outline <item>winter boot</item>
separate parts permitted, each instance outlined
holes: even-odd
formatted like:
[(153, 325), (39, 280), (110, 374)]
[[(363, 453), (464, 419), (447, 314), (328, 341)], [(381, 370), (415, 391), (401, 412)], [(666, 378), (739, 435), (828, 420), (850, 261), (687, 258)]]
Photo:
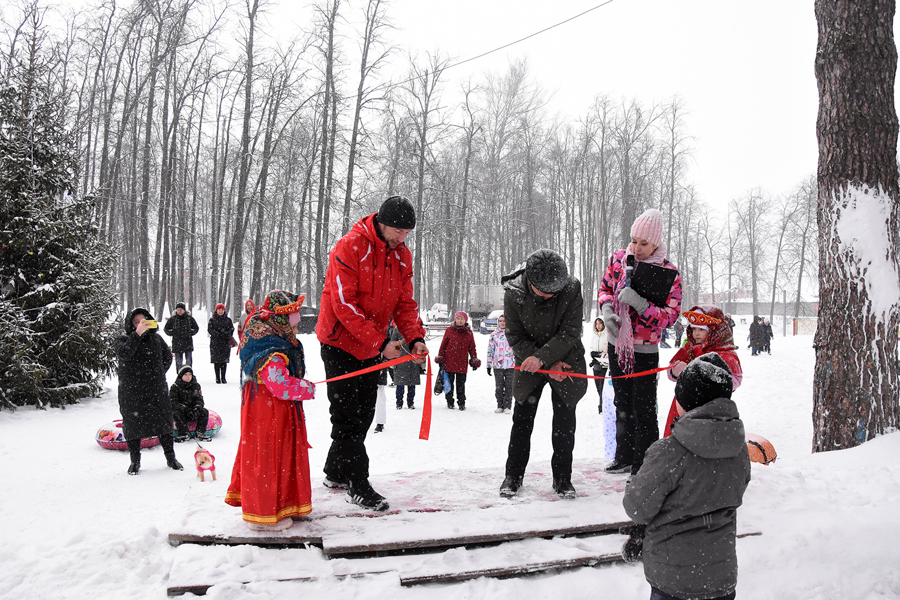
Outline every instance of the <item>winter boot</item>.
[(183, 471), (183, 466), (173, 455), (171, 458), (167, 458), (167, 466), (172, 469), (175, 470)]
[(345, 478), (341, 477), (327, 475), (323, 481), (323, 485), (331, 489), (349, 489), (349, 483)]
[(553, 485), (554, 490), (561, 499), (575, 499), (577, 495), (576, 491), (571, 482), (569, 477), (564, 477), (566, 478), (555, 479)]
[(131, 462), (127, 472), (130, 475), (137, 475), (139, 471), (141, 461), (140, 440), (128, 442)]
[(465, 401), (458, 401), (457, 406), (458, 404), (458, 409), (461, 411), (465, 411), (466, 409)]
[(205, 431), (201, 432), (197, 432), (196, 439), (199, 441), (208, 442), (212, 440), (212, 437)]
[(451, 397), (447, 397), (447, 403), (448, 409), (454, 409), (454, 399)]
[(282, 531), (290, 528), (293, 524), (293, 518), (284, 518), (271, 525), (265, 524), (260, 524), (247, 522), (247, 525), (250, 530), (257, 531)]
[(396, 408), (397, 410), (401, 410), (403, 407), (402, 401), (396, 403)]
[(604, 470), (608, 473), (620, 473), (631, 472), (632, 467), (630, 463), (620, 462), (615, 460), (607, 466)]
[(408, 409), (410, 410), (414, 410), (415, 408), (414, 402), (413, 401), (409, 401), (408, 404)]
[(137, 453), (136, 457), (133, 453), (131, 457), (131, 462), (127, 472), (130, 475), (137, 475), (139, 471), (140, 467), (140, 453)]
[(507, 475), (504, 480), (500, 488), (500, 496), (506, 498), (511, 498), (516, 496), (522, 485), (523, 477), (516, 477)]
[(382, 424), (377, 424), (373, 431), (373, 433), (379, 433), (384, 431), (384, 425)]
[(387, 500), (373, 489), (367, 480), (363, 480), (357, 483), (351, 482), (348, 490), (348, 494), (350, 501), (362, 507), (377, 511), (386, 511), (389, 507)]

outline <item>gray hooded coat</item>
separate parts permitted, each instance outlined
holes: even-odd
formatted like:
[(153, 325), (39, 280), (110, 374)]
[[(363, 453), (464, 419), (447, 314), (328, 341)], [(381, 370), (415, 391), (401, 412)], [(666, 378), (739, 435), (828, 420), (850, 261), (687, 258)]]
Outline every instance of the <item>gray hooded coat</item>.
[[(505, 290), (504, 305), (504, 314), (506, 321), (506, 337), (514, 353), (517, 367), (529, 356), (536, 356), (547, 369), (560, 360), (571, 366), (573, 372), (586, 374), (585, 351), (581, 340), (583, 299), (580, 280), (570, 276), (564, 287), (550, 298), (543, 298), (535, 294), (531, 288), (523, 265), (514, 272), (502, 278)], [(548, 380), (550, 386), (568, 406), (574, 407), (587, 391), (587, 379), (570, 377), (558, 383), (545, 374), (517, 371), (515, 375), (513, 394), (518, 403), (523, 403), (543, 380)]]
[(715, 598), (729, 594), (735, 589), (737, 581), (736, 530), (736, 513), (750, 479), (750, 464), (743, 425), (734, 401), (720, 398), (690, 411), (674, 422), (672, 436), (657, 441), (648, 449), (642, 468), (627, 487), (624, 498), (624, 508), (635, 523), (647, 525), (643, 548), (643, 560), (646, 579), (652, 586), (679, 598)]

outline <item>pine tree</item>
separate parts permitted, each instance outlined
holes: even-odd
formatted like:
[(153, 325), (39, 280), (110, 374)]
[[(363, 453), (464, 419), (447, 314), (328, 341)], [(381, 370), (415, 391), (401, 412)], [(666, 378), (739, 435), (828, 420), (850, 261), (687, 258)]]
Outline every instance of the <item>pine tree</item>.
[(56, 66), (40, 21), (41, 14), (34, 6), (0, 61), (0, 408), (62, 406), (98, 393), (114, 365), (111, 330), (104, 323), (115, 306), (110, 277), (113, 257), (111, 249), (100, 241), (93, 217), (91, 200), (76, 197), (77, 161), (72, 137), (65, 127), (65, 98), (56, 84)]

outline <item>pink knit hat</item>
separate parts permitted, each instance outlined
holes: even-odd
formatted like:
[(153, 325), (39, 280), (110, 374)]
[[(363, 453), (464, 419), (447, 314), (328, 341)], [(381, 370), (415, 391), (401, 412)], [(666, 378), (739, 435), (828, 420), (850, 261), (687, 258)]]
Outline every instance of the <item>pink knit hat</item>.
[(650, 208), (641, 214), (634, 222), (631, 228), (631, 236), (635, 238), (644, 239), (653, 245), (659, 247), (662, 242), (662, 234), (663, 218), (661, 212), (654, 208)]
[(460, 311), (455, 314), (454, 318), (462, 316), (467, 323), (468, 321), (468, 315), (465, 311)]

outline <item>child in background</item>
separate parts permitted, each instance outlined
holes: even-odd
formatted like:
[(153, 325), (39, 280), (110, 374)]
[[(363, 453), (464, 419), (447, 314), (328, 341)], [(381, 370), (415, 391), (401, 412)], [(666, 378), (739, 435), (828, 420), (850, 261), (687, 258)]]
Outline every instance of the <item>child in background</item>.
[(497, 409), (493, 412), (510, 414), (512, 405), (515, 359), (514, 353), (506, 337), (505, 315), (499, 315), (497, 328), (491, 334), (487, 351), (487, 375), (495, 377), (495, 396), (497, 403)]
[[(608, 346), (607, 335), (605, 325), (601, 318), (595, 318), (593, 328), (593, 334), (591, 337), (591, 365), (595, 377), (605, 377), (608, 369)], [(598, 412), (602, 414), (603, 410), (603, 387), (606, 383), (606, 379), (595, 379), (595, 385), (598, 392), (599, 399)]]
[(708, 353), (692, 361), (681, 373), (675, 389), (679, 417), (672, 428), (673, 434), (653, 444), (646, 453), (643, 466), (626, 488), (623, 503), (626, 512), (634, 521), (630, 538), (623, 549), (623, 558), (631, 563), (642, 555), (645, 575), (651, 586), (651, 600), (684, 600), (691, 599), (734, 600), (738, 570), (736, 548), (736, 512), (750, 479), (751, 471), (743, 424), (731, 396), (733, 377), (726, 363), (717, 353)]
[(435, 363), (444, 365), (444, 371), (450, 382), (450, 387), (445, 390), (448, 409), (454, 409), (454, 391), (456, 392), (459, 411), (464, 411), (466, 407), (466, 394), (465, 385), (468, 366), (475, 370), (480, 366), (481, 362), (477, 357), (473, 333), (468, 324), (468, 315), (464, 311), (460, 311), (455, 314), (454, 323), (445, 332), (438, 355), (435, 359)]
[[(178, 372), (177, 378), (170, 388), (169, 393), (176, 428), (175, 441), (182, 442), (190, 438), (196, 438), (202, 441), (208, 441), (212, 438), (206, 434), (209, 413), (205, 407), (200, 384), (194, 376), (191, 366), (185, 364)], [(188, 421), (196, 421), (195, 431), (191, 432), (188, 425)]]
[[(670, 380), (677, 381), (679, 375), (692, 360), (702, 355), (714, 352), (724, 359), (732, 374), (733, 383), (732, 391), (737, 390), (742, 381), (742, 369), (733, 339), (733, 333), (723, 312), (716, 306), (695, 306), (683, 313), (688, 322), (686, 344), (669, 360), (672, 367), (667, 373)], [(664, 437), (671, 435), (671, 424), (677, 415), (675, 398), (673, 400), (666, 422)]]

